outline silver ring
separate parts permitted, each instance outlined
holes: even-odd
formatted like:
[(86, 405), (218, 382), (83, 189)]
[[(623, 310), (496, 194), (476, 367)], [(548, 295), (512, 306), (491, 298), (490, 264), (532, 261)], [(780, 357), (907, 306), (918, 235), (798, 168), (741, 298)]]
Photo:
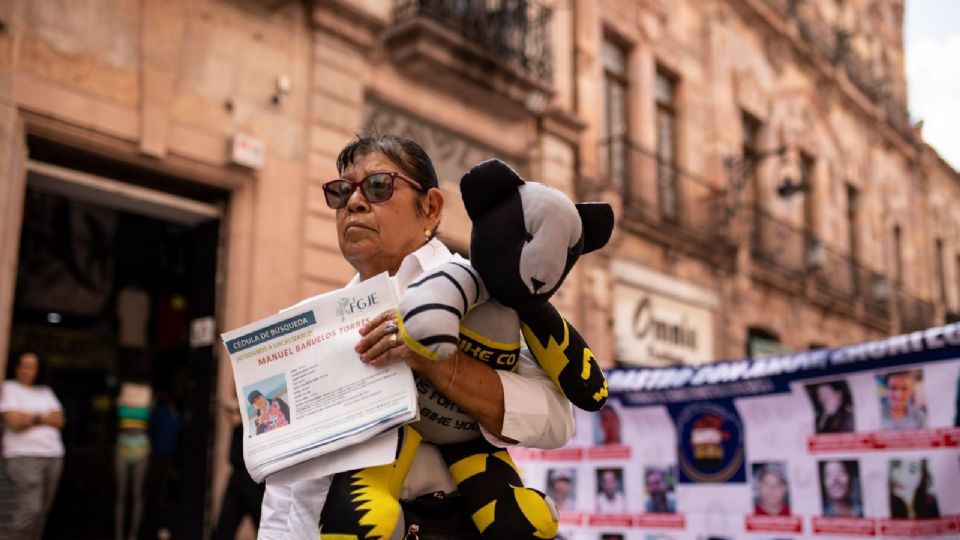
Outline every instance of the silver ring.
[(398, 344), (398, 334), (394, 333), (392, 333), (389, 340), (391, 347), (396, 347)]
[(396, 320), (392, 320), (388, 322), (385, 329), (387, 333), (394, 334), (398, 331), (398, 326)]

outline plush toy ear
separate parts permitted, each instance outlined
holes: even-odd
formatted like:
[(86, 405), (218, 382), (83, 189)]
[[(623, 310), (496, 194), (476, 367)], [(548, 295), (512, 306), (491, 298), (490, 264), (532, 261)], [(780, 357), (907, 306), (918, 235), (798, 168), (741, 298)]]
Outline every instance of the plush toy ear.
[(471, 220), (475, 222), (481, 216), (493, 205), (508, 196), (509, 192), (524, 184), (524, 180), (509, 165), (498, 159), (490, 159), (475, 166), (462, 177), (460, 186), (462, 198), (467, 212)]
[(598, 202), (590, 202), (588, 203), (577, 203), (576, 206), (583, 223), (583, 236), (584, 240), (583, 253), (588, 253), (601, 248), (609, 241), (614, 225), (614, 216), (612, 208), (608, 203)]

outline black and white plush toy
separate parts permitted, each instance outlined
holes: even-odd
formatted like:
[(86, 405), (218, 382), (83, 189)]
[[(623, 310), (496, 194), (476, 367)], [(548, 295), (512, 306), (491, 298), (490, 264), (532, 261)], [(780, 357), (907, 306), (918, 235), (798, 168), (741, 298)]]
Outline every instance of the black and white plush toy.
[[(532, 355), (572, 404), (590, 411), (601, 409), (607, 397), (607, 382), (586, 342), (549, 302), (580, 255), (604, 246), (613, 230), (613, 215), (609, 205), (598, 203), (574, 204), (559, 191), (540, 184), (525, 182), (513, 169), (497, 159), (477, 164), (461, 180), (462, 197), (473, 224), (470, 261), (457, 256), (410, 284), (401, 299), (397, 326), (406, 344), (424, 356), (437, 361), (447, 360), (457, 349), (497, 369), (516, 370), (519, 362), (521, 332)], [(558, 519), (553, 508), (538, 491), (523, 486), (518, 470), (507, 452), (490, 444), (480, 434), (477, 422), (423, 378), (416, 377), (422, 419), (405, 429), (396, 463), (335, 475), (321, 518), (321, 538), (395, 539), (402, 530), (397, 496), (420, 439), (436, 444), (462, 497), (464, 508), (485, 540), (520, 540), (555, 537)]]
[(605, 245), (613, 230), (613, 211), (607, 203), (573, 203), (562, 192), (539, 183), (526, 182), (504, 162), (494, 159), (476, 165), (461, 180), (461, 191), (466, 210), (473, 223), (469, 261), (458, 259), (441, 266), (409, 286), (400, 303), (401, 333), (407, 344), (429, 359), (440, 360), (448, 358), (459, 347), (470, 355), (473, 345), (485, 345), (494, 351), (482, 358), (498, 369), (514, 369), (516, 362), (518, 317), (529, 349), (560, 390), (579, 408), (592, 411), (601, 409), (607, 396), (605, 379), (590, 350), (574, 328), (565, 322), (549, 301), (580, 256)]

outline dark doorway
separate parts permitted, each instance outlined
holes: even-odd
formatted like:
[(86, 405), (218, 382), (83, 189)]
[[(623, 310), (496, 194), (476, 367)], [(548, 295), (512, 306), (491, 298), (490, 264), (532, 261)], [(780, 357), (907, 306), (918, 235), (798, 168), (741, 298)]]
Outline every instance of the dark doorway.
[[(46, 538), (114, 538), (117, 467), (117, 455), (118, 415), (117, 396), (123, 382), (141, 380), (151, 389), (149, 435), (151, 446), (144, 479), (143, 516), (137, 537), (157, 538), (159, 529), (167, 528), (173, 538), (202, 538), (209, 485), (213, 429), (213, 393), (216, 371), (212, 342), (191, 342), (191, 321), (214, 317), (220, 221), (216, 213), (198, 214), (189, 201), (174, 209), (179, 196), (138, 200), (146, 188), (138, 185), (133, 196), (102, 189), (93, 184), (55, 178), (51, 168), (32, 167), (25, 199), (10, 350), (31, 347), (44, 352), (50, 364), (49, 382), (65, 409), (67, 423), (62, 433), (66, 454), (58, 493), (47, 522)], [(129, 522), (131, 501), (126, 497), (122, 506)], [(214, 209), (208, 202), (196, 204)]]

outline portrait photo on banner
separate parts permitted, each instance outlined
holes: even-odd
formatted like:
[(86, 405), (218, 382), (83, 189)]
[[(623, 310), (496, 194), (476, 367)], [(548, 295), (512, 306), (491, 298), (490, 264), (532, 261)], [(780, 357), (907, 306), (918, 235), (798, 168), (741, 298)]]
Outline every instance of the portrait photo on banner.
[(837, 380), (823, 381), (811, 384), (805, 386), (806, 392), (814, 408), (815, 420), (815, 430), (816, 434), (827, 433), (843, 433), (855, 431), (854, 406), (850, 389), (846, 380), (839, 379)]
[(906, 459), (893, 459), (889, 461), (888, 475), (890, 510), (890, 517), (900, 519), (923, 519), (940, 517), (940, 513), (929, 464), (927, 459), (914, 457)]
[(923, 371), (919, 368), (886, 372), (876, 375), (876, 380), (881, 413), (881, 428), (887, 430), (920, 429), (926, 427), (927, 409), (926, 397), (923, 388)]
[(622, 514), (627, 512), (625, 489), (623, 480), (624, 476), (623, 468), (619, 467), (602, 467), (596, 469), (596, 480), (597, 484), (596, 497), (596, 512), (603, 514)]
[(831, 459), (819, 461), (819, 473), (822, 509), (822, 515), (830, 517), (864, 517), (859, 465), (856, 460), (841, 460)]
[(607, 445), (622, 444), (622, 436), (620, 415), (615, 408), (608, 403), (597, 413), (593, 415), (595, 419), (594, 426), (594, 444), (599, 445)]
[(675, 495), (676, 481), (675, 468), (668, 466), (649, 466), (644, 468), (644, 492), (645, 496), (644, 509), (646, 513), (673, 513), (677, 512)]
[(752, 465), (752, 489), (754, 508), (754, 514), (760, 516), (791, 516), (788, 479), (785, 462), (759, 462)]
[(568, 467), (570, 468), (551, 468), (547, 470), (546, 481), (546, 493), (555, 503), (559, 511), (573, 511), (576, 507), (576, 468)]

